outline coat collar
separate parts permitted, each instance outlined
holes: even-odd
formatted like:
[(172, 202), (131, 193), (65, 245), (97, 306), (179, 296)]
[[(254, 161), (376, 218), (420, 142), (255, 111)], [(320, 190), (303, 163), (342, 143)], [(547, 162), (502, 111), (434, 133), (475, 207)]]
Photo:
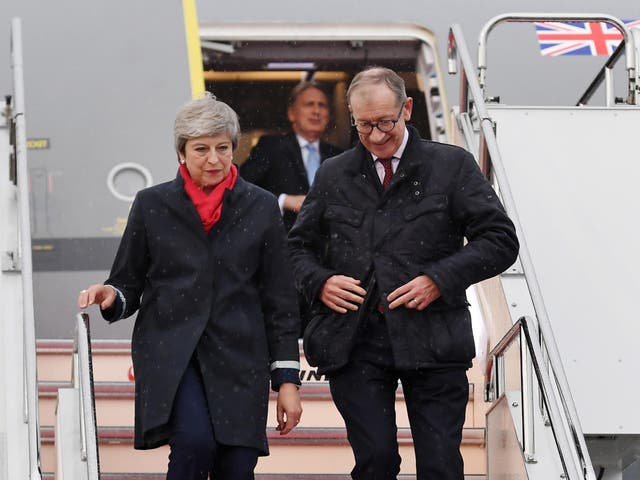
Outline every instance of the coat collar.
[(360, 141), (353, 149), (353, 154), (344, 160), (345, 175), (353, 179), (354, 185), (374, 201), (378, 201), (382, 191), (382, 187), (377, 176), (370, 153), (365, 149)]
[(354, 154), (345, 168), (346, 174), (352, 176), (355, 185), (372, 198), (378, 199), (387, 197), (398, 185), (406, 181), (420, 181), (415, 178), (419, 170), (424, 178), (425, 168), (427, 177), (431, 170), (431, 163), (429, 158), (425, 156), (419, 147), (422, 141), (418, 131), (413, 126), (407, 125), (407, 129), (409, 133), (409, 138), (397, 169), (387, 190), (383, 190), (373, 163), (373, 158), (360, 141), (354, 148)]
[(413, 182), (416, 187), (420, 187), (423, 179), (429, 176), (432, 168), (431, 159), (420, 146), (423, 142), (416, 128), (408, 125), (407, 128), (409, 132), (409, 140), (401, 158), (397, 169), (388, 188), (385, 192), (385, 196), (394, 190), (397, 185), (407, 181)]
[(406, 147), (399, 164), (398, 170), (402, 169), (408, 174), (412, 172), (417, 168), (423, 167), (424, 169), (425, 163), (431, 171), (431, 165), (430, 158), (420, 151), (420, 146), (423, 142), (417, 129), (414, 126), (406, 125), (409, 132), (409, 140)]
[[(197, 210), (195, 206), (186, 193), (184, 189), (184, 182), (178, 170), (178, 172), (175, 179), (170, 183), (171, 197), (176, 200), (169, 200), (168, 205), (176, 211), (179, 217), (184, 219), (187, 224), (196, 231), (200, 233), (203, 238), (207, 237)], [(209, 232), (209, 235), (217, 235), (226, 225), (234, 223), (236, 218), (241, 214), (241, 209), (237, 208), (238, 204), (241, 199), (245, 197), (248, 190), (248, 183), (242, 177), (238, 176), (234, 188), (226, 191), (223, 198), (222, 215), (220, 219)]]

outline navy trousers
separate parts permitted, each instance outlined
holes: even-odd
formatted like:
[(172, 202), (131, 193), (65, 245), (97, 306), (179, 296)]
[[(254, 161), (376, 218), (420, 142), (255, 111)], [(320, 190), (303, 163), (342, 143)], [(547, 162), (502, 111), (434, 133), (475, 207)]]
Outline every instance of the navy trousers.
[(196, 360), (191, 360), (178, 388), (170, 420), (170, 450), (167, 480), (253, 480), (259, 452), (254, 448), (224, 445), (217, 442), (213, 430), (201, 376)]
[(396, 480), (399, 473), (401, 460), (398, 449), (395, 407), (395, 394), (399, 380), (402, 384), (415, 450), (417, 469), (417, 480), (464, 480), (463, 459), (459, 451), (469, 390), (466, 369), (437, 369), (396, 370), (394, 366), (393, 357), (384, 317), (378, 313), (373, 313), (359, 332), (358, 340), (347, 366), (329, 375), (331, 393), (335, 404), (345, 422), (348, 437), (357, 463), (351, 473), (353, 480)]

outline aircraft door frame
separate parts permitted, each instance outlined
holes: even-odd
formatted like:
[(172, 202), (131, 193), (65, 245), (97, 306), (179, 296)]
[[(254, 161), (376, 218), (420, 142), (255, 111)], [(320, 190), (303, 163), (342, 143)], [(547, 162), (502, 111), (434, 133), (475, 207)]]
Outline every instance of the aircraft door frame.
[[(418, 90), (424, 95), (425, 113), (429, 127), (430, 138), (437, 141), (449, 142), (451, 129), (448, 119), (448, 107), (443, 74), (438, 57), (435, 35), (422, 25), (404, 23), (374, 24), (277, 22), (273, 23), (255, 23), (200, 23), (200, 39), (204, 49), (210, 46), (228, 52), (233, 51), (233, 45), (244, 42), (259, 41), (286, 42), (292, 43), (310, 41), (346, 41), (354, 43), (361, 41), (381, 42), (390, 41), (416, 41), (420, 43), (418, 50), (413, 62)], [(301, 74), (300, 80), (305, 77)]]

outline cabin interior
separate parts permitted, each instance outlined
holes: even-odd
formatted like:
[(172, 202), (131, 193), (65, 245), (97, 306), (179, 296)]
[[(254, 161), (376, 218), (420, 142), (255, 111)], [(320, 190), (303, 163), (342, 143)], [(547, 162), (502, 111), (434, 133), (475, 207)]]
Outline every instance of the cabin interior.
[(346, 90), (353, 76), (366, 66), (384, 65), (400, 73), (406, 82), (407, 94), (414, 99), (414, 114), (411, 122), (421, 133), (424, 138), (432, 138), (432, 126), (428, 115), (419, 114), (428, 110), (425, 95), (439, 96), (438, 86), (426, 87), (417, 73), (416, 63), (420, 54), (421, 44), (419, 40), (390, 41), (376, 40), (343, 40), (337, 41), (307, 40), (286, 41), (258, 40), (225, 42), (221, 41), (203, 40), (203, 57), (205, 89), (233, 106), (239, 116), (243, 134), (236, 157), (238, 163), (242, 164), (261, 135), (269, 133), (283, 133), (290, 130), (286, 114), (288, 97), (292, 88), (300, 81), (314, 79), (322, 83), (331, 97), (331, 122), (324, 139), (345, 149), (352, 147), (358, 136), (352, 128), (346, 100)]

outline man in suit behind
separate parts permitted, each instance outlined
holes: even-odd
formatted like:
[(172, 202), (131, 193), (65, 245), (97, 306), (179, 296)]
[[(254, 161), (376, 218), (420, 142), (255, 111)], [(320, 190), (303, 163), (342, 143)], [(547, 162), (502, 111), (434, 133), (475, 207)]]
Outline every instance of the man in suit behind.
[(295, 86), (290, 93), (287, 113), (292, 131), (285, 135), (264, 135), (252, 150), (247, 160), (240, 168), (240, 175), (245, 179), (275, 194), (278, 198), (285, 225), (288, 231), (292, 226), (312, 182), (319, 162), (343, 152), (340, 148), (320, 140), (326, 129), (329, 121), (329, 105), (328, 98), (321, 85), (314, 81), (304, 81)]

